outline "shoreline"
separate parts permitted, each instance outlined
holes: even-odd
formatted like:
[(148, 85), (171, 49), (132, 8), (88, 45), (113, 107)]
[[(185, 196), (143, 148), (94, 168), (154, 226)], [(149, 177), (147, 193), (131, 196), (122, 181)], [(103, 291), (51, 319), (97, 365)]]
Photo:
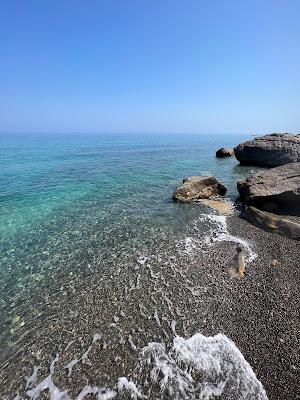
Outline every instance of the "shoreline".
[[(235, 216), (228, 218), (229, 231), (233, 230), (239, 235), (249, 240), (254, 246), (258, 256), (247, 269), (245, 278), (238, 287), (233, 288), (232, 294), (236, 299), (236, 314), (232, 319), (235, 329), (231, 331), (231, 336), (253, 368), (264, 387), (270, 400), (294, 399), (298, 382), (297, 372), (300, 366), (300, 340), (299, 336), (300, 326), (298, 296), (300, 284), (299, 263), (299, 246), (298, 242), (276, 234), (268, 233)], [(278, 265), (272, 265), (272, 260), (278, 260)]]
[[(246, 268), (245, 278), (239, 279), (230, 277), (228, 273), (228, 262), (236, 252), (236, 242), (216, 241), (210, 246), (194, 246), (191, 253), (178, 252), (177, 256), (171, 248), (168, 257), (162, 263), (158, 256), (139, 257), (134, 264), (125, 265), (123, 270), (112, 271), (108, 269), (103, 275), (96, 271), (67, 290), (68, 298), (59, 294), (56, 303), (46, 305), (57, 318), (52, 321), (45, 320), (37, 342), (30, 342), (27, 351), (23, 349), (17, 359), (27, 359), (27, 364), (20, 366), (19, 378), (32, 375), (32, 369), (28, 369), (28, 352), (33, 351), (35, 361), (33, 365), (41, 364), (41, 377), (46, 377), (49, 372), (49, 366), (55, 352), (62, 351), (70, 343), (80, 336), (83, 344), (71, 344), (67, 354), (63, 354), (59, 362), (57, 379), (62, 389), (69, 387), (72, 398), (76, 396), (87, 380), (92, 378), (92, 382), (109, 387), (121, 376), (126, 376), (134, 382), (139, 383), (140, 373), (135, 370), (137, 353), (150, 342), (163, 342), (170, 347), (173, 340), (175, 327), (177, 335), (188, 339), (199, 332), (209, 338), (222, 333), (232, 340), (250, 365), (265, 389), (269, 400), (294, 398), (297, 381), (296, 373), (299, 363), (297, 333), (299, 329), (297, 297), (299, 281), (297, 266), (297, 243), (281, 236), (264, 232), (235, 215), (225, 216), (229, 235), (249, 241), (252, 249), (259, 255)], [(67, 377), (64, 367), (90, 346), (92, 333), (101, 335), (101, 339), (90, 353), (91, 366), (79, 363), (73, 369), (71, 380)], [(73, 313), (69, 314), (63, 310), (64, 304), (72, 304)], [(275, 267), (270, 262), (275, 258), (281, 263)], [(18, 379), (21, 391), (24, 395), (24, 384)], [(11, 394), (17, 389), (12, 382)], [(53, 333), (51, 339), (48, 330)], [(40, 348), (44, 352), (39, 356)]]

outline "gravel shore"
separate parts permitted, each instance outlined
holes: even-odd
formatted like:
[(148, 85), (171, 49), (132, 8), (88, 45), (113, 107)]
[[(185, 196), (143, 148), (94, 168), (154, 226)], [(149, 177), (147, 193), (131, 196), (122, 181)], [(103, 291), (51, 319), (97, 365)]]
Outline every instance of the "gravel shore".
[[(138, 365), (140, 351), (151, 342), (163, 343), (167, 350), (172, 346), (175, 334), (187, 339), (198, 333), (208, 336), (223, 333), (234, 342), (249, 363), (264, 387), (270, 400), (293, 400), (299, 398), (300, 343), (299, 339), (300, 321), (298, 297), (299, 289), (299, 243), (275, 234), (266, 233), (234, 215), (227, 217), (228, 234), (247, 240), (259, 257), (246, 266), (245, 276), (241, 279), (233, 278), (228, 272), (228, 264), (236, 252), (236, 242), (219, 241), (207, 246), (194, 235), (194, 240), (175, 243), (170, 242), (170, 248), (158, 248), (155, 254), (133, 258), (122, 265), (94, 266), (87, 275), (73, 273), (60, 279), (56, 288), (41, 285), (35, 296), (18, 299), (19, 314), (24, 318), (7, 317), (11, 324), (10, 333), (4, 336), (0, 374), (1, 399), (12, 399), (17, 392), (26, 398), (26, 376), (31, 376), (34, 364), (40, 366), (34, 386), (49, 375), (49, 367), (57, 352), (59, 356), (53, 378), (60, 390), (66, 390), (73, 399), (87, 383), (114, 389), (119, 377), (124, 376), (140, 385), (142, 392), (151, 399), (170, 399), (154, 385), (147, 387), (143, 386), (145, 370)], [(240, 400), (239, 395), (221, 395), (220, 399)], [(68, 370), (71, 360), (78, 360), (68, 375)], [(92, 342), (95, 332), (101, 340)], [(41, 394), (38, 398), (48, 398)], [(250, 396), (241, 398), (254, 399)]]
[(235, 216), (234, 216), (228, 219), (229, 230), (234, 234), (250, 240), (259, 257), (247, 269), (245, 278), (231, 288), (232, 295), (235, 299), (236, 309), (232, 314), (226, 315), (229, 320), (227, 334), (233, 339), (253, 368), (266, 390), (270, 400), (296, 399), (300, 398), (299, 372), (300, 368), (300, 309), (299, 302), (300, 274), (299, 270), (300, 262), (299, 242), (274, 234), (264, 232)]

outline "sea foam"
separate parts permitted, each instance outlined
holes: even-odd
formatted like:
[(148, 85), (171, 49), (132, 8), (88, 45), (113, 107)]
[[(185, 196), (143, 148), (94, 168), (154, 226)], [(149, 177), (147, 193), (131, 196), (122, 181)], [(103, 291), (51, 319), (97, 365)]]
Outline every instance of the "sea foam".
[(227, 336), (220, 334), (209, 337), (197, 333), (189, 338), (175, 336), (171, 347), (167, 348), (163, 343), (155, 342), (149, 343), (136, 354), (136, 364), (134, 368), (134, 379), (125, 376), (118, 378), (112, 387), (95, 386), (87, 385), (80, 389), (76, 397), (70, 397), (68, 388), (60, 388), (54, 382), (56, 366), (59, 360), (58, 353), (50, 366), (48, 376), (39, 382), (36, 373), (38, 367), (34, 367), (34, 372), (29, 382), (25, 397), (17, 395), (14, 400), (37, 400), (47, 393), (50, 400), (82, 400), (89, 396), (99, 400), (122, 399), (153, 399), (194, 400), (198, 399), (209, 400), (220, 397), (225, 399), (248, 400), (267, 400), (267, 395), (261, 383), (257, 378), (251, 367), (237, 347)]
[(247, 262), (250, 263), (258, 256), (252, 249), (250, 243), (246, 240), (239, 237), (233, 235), (229, 233), (227, 223), (227, 216), (224, 215), (208, 214), (200, 217), (200, 222), (207, 221), (214, 225), (210, 229), (209, 235), (206, 236), (205, 241), (207, 245), (211, 244), (215, 242), (221, 242), (223, 241), (236, 243), (241, 245), (246, 251), (248, 255)]
[[(142, 350), (142, 365), (148, 373), (147, 379), (152, 385), (156, 383), (160, 387), (161, 399), (168, 395), (174, 400), (189, 399), (200, 399), (207, 400), (221, 396), (225, 399), (234, 399), (245, 400), (249, 399), (266, 400), (267, 396), (263, 387), (250, 366), (234, 343), (229, 338), (222, 334), (210, 337), (198, 333), (188, 339), (178, 336), (174, 338), (173, 346), (168, 352), (162, 343), (151, 343)], [(149, 398), (153, 398), (148, 391)]]
[(193, 255), (193, 253), (199, 249), (205, 250), (207, 247), (212, 245), (217, 242), (230, 242), (239, 244), (244, 248), (247, 254), (246, 261), (247, 263), (251, 263), (257, 256), (256, 252), (252, 248), (251, 243), (244, 239), (229, 233), (227, 222), (227, 215), (209, 214), (202, 214), (194, 225), (194, 232), (183, 240), (180, 241), (177, 246), (179, 248), (185, 253), (189, 255)]

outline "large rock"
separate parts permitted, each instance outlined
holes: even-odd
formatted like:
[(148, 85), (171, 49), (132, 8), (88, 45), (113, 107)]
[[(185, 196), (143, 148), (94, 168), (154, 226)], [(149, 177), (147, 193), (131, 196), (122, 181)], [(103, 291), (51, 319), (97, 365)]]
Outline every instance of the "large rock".
[(253, 205), (266, 210), (287, 214), (300, 215), (300, 162), (296, 163), (291, 163), (278, 167), (263, 171), (244, 180), (237, 183), (237, 188), (239, 192), (241, 201), (247, 204)]
[(181, 202), (192, 202), (199, 199), (206, 199), (212, 196), (219, 195), (225, 195), (227, 191), (226, 187), (217, 181), (216, 177), (210, 176), (192, 176), (183, 180), (183, 185), (179, 187), (176, 191), (174, 195), (174, 199)]
[(225, 148), (221, 148), (216, 151), (216, 156), (217, 158), (221, 158), (230, 157), (234, 155), (234, 151), (233, 149)]
[(240, 144), (234, 148), (235, 155), (241, 165), (248, 165), (270, 167), (275, 167), (289, 163), (296, 162), (300, 162), (300, 135), (284, 134), (274, 133), (274, 134), (258, 137), (252, 140)]
[(245, 209), (243, 216), (244, 218), (254, 225), (266, 231), (279, 234), (288, 237), (292, 239), (300, 240), (300, 224), (289, 220), (281, 216), (276, 215), (265, 211), (263, 211), (251, 206), (250, 206)]

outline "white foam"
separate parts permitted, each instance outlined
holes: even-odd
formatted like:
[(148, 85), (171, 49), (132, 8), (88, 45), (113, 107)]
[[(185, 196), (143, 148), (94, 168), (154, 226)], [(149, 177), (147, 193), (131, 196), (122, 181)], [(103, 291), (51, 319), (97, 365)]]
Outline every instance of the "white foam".
[(147, 395), (151, 398), (151, 387), (155, 383), (159, 384), (161, 393), (169, 394), (173, 399), (198, 399), (209, 400), (213, 396), (222, 396), (229, 398), (243, 400), (253, 399), (260, 400), (267, 400), (267, 395), (252, 369), (234, 343), (222, 333), (212, 337), (207, 337), (198, 333), (188, 339), (176, 336), (172, 347), (168, 352), (163, 344), (157, 343), (151, 343), (142, 350), (142, 368), (148, 368), (147, 377), (150, 389)]
[(143, 256), (139, 256), (137, 260), (137, 262), (141, 265), (143, 265), (147, 262), (148, 258), (149, 257)]
[[(102, 337), (100, 334), (96, 333), (93, 337), (92, 343), (88, 348), (82, 355), (80, 358), (76, 358), (72, 360), (67, 364), (65, 365), (64, 369), (67, 369), (68, 371), (68, 377), (70, 378), (74, 367), (77, 364), (81, 361), (83, 364), (87, 364), (91, 365), (91, 364), (88, 359), (88, 356), (91, 350), (94, 343), (102, 338)], [(66, 350), (68, 347), (67, 345)]]
[(67, 394), (67, 390), (65, 390), (61, 391), (54, 383), (52, 379), (53, 374), (54, 376), (55, 369), (55, 365), (58, 361), (59, 359), (59, 355), (57, 354), (55, 358), (52, 362), (50, 366), (50, 371), (49, 375), (33, 388), (29, 390), (26, 391), (26, 395), (32, 400), (34, 400), (38, 399), (40, 395), (43, 391), (48, 390), (50, 400), (68, 400), (70, 399), (68, 395)]
[(158, 326), (161, 327), (161, 323), (159, 317), (158, 312), (155, 308), (154, 316), (153, 317), (155, 320)]
[(38, 371), (40, 370), (40, 366), (34, 366), (33, 371), (31, 376), (27, 377), (26, 378), (26, 383), (25, 390), (29, 388), (36, 382), (37, 378)]
[[(216, 397), (244, 400), (267, 400), (267, 396), (263, 387), (250, 366), (234, 343), (229, 338), (222, 334), (210, 337), (198, 333), (189, 338), (175, 336), (172, 347), (168, 349), (163, 343), (151, 342), (137, 354), (136, 364), (134, 369), (138, 375), (135, 382), (126, 377), (120, 377), (111, 388), (88, 384), (82, 388), (74, 400), (81, 400), (90, 395), (99, 400), (125, 399), (160, 399), (171, 398), (175, 400), (209, 400)], [(50, 400), (72, 400), (68, 393), (69, 389), (62, 389), (54, 384), (53, 379), (55, 372), (55, 366), (59, 359), (59, 354), (51, 363), (49, 375), (34, 387), (26, 392), (26, 399), (38, 400), (42, 393), (47, 391)], [(171, 321), (174, 333), (176, 321)], [(22, 396), (18, 395), (14, 399), (23, 400)], [(31, 380), (31, 384), (35, 383), (36, 377)], [(36, 366), (31, 376), (35, 376)]]
[(126, 392), (130, 395), (130, 398), (135, 399), (144, 397), (137, 388), (137, 387), (134, 382), (133, 382), (129, 380), (125, 377), (120, 377), (118, 380), (117, 388), (119, 393)]
[(75, 341), (73, 340), (72, 340), (68, 342), (67, 346), (66, 346), (64, 351), (66, 352)]
[(224, 241), (231, 242), (239, 244), (244, 247), (248, 254), (246, 262), (250, 263), (258, 256), (252, 249), (249, 242), (246, 240), (236, 236), (230, 234), (228, 230), (227, 223), (227, 217), (224, 215), (208, 214), (204, 214), (200, 217), (200, 221), (203, 222), (208, 221), (214, 225), (210, 230), (209, 235), (205, 239), (205, 243), (209, 245), (216, 242), (220, 242)]
[(82, 400), (87, 396), (91, 394), (97, 398), (97, 400), (109, 400), (114, 398), (117, 396), (117, 392), (113, 390), (107, 388), (95, 386), (92, 386), (86, 385), (80, 392), (76, 398), (74, 399), (77, 400)]
[(129, 335), (128, 340), (129, 343), (132, 350), (136, 352), (137, 351), (137, 347), (134, 343), (131, 335)]
[(72, 360), (67, 364), (66, 364), (64, 368), (68, 370), (68, 377), (71, 377), (72, 372), (73, 368), (80, 360), (76, 358)]

